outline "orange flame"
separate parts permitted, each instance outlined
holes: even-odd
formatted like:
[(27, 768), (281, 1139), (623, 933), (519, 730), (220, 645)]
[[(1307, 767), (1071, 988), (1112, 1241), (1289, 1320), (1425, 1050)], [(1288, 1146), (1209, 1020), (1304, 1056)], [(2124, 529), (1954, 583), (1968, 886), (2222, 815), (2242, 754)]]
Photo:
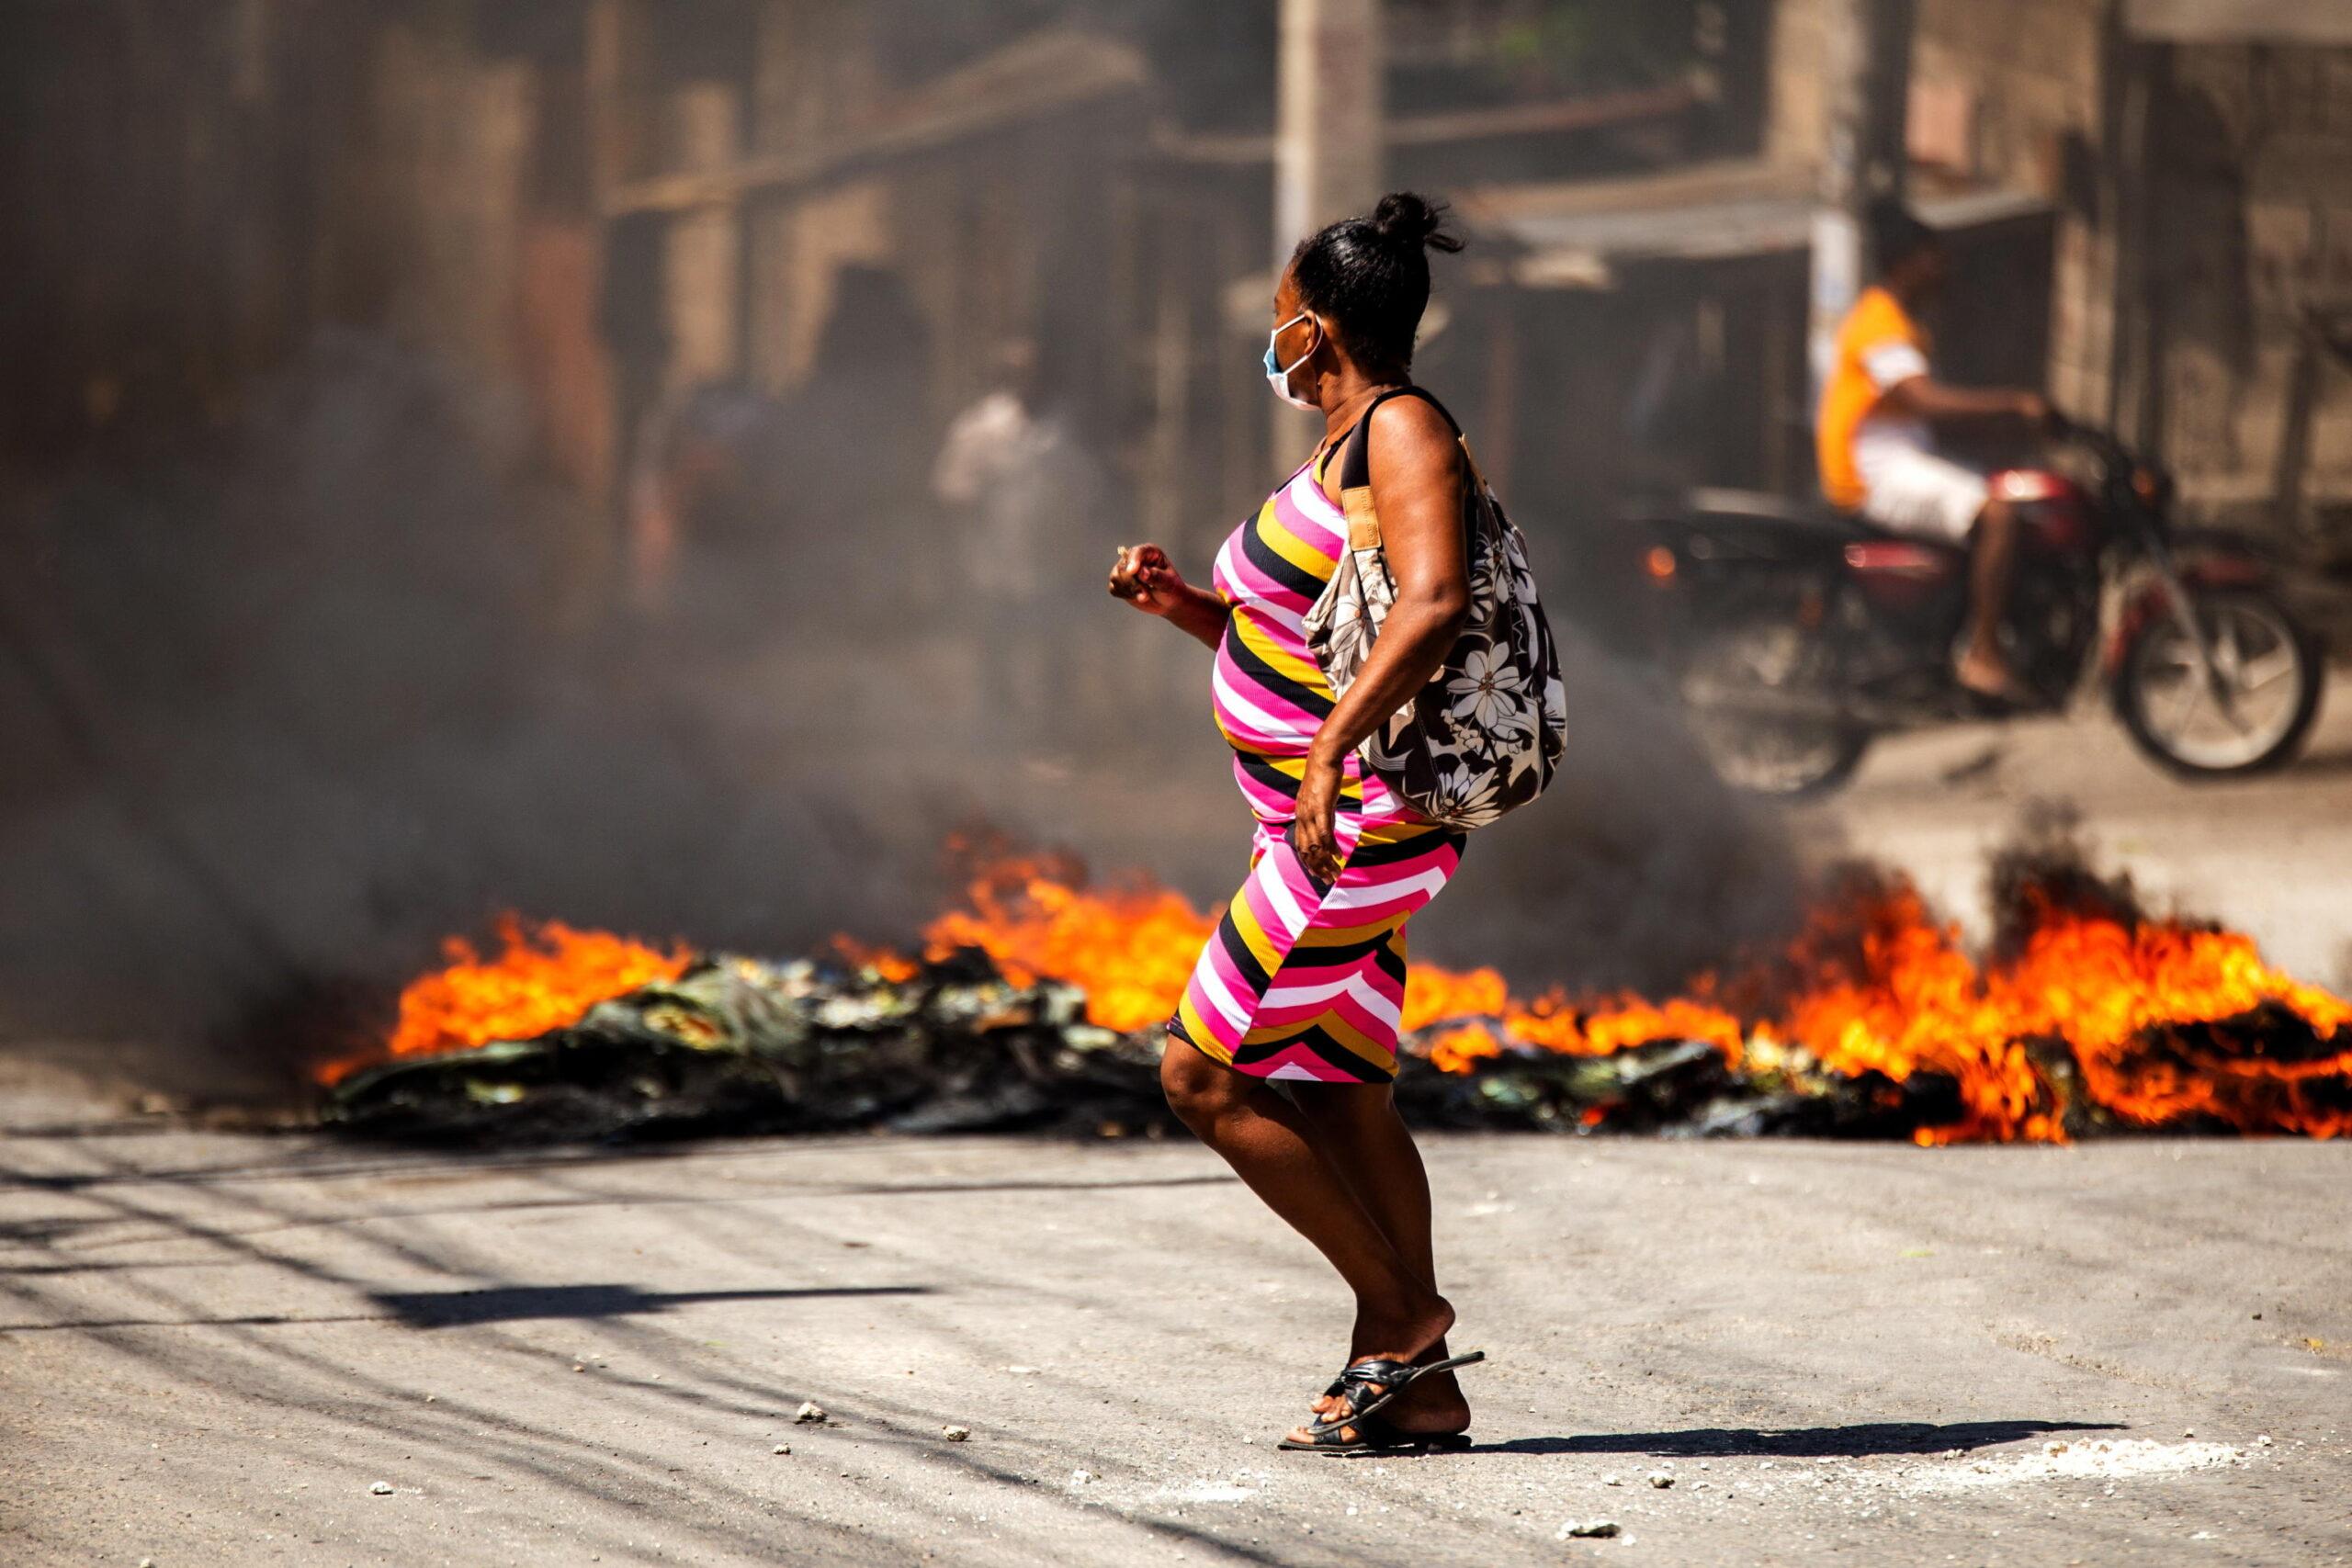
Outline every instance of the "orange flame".
[[(1963, 1108), (1958, 1122), (1923, 1132), (1921, 1141), (2064, 1140), (2064, 1093), (2035, 1064), (2029, 1045), (2041, 1039), (2066, 1043), (2081, 1067), (2083, 1093), (2119, 1119), (2147, 1126), (2206, 1116), (2245, 1129), (2324, 1136), (2351, 1132), (2352, 1036), (2342, 1050), (2297, 1063), (2255, 1055), (2215, 1062), (2195, 1072), (2149, 1047), (2148, 1038), (2164, 1030), (2222, 1023), (2268, 1006), (2295, 1015), (2323, 1041), (2352, 1026), (2352, 1003), (2296, 981), (2261, 962), (2251, 938), (2170, 920), (2128, 920), (2047, 906), (2033, 909), (2025, 948), (2013, 962), (1983, 969), (1962, 948), (1956, 928), (1937, 922), (1908, 882), (1849, 891), (1816, 909), (1790, 952), (1728, 982), (1702, 976), (1680, 997), (1654, 1001), (1626, 992), (1581, 1001), (1556, 990), (1517, 998), (1491, 967), (1464, 971), (1418, 963), (1410, 972), (1402, 1022), (1408, 1032), (1436, 1028), (1421, 1046), (1441, 1070), (1464, 1072), (1516, 1046), (1596, 1056), (1657, 1040), (1699, 1040), (1713, 1045), (1735, 1069), (1759, 1047), (1795, 1047), (1842, 1077), (1874, 1071), (1899, 1084), (1924, 1071), (1949, 1077)], [(948, 911), (925, 930), (927, 955), (936, 960), (960, 946), (984, 951), (1017, 984), (1047, 976), (1086, 991), (1091, 1021), (1125, 1032), (1159, 1023), (1175, 1008), (1195, 954), (1215, 923), (1176, 894), (1133, 877), (1109, 888), (1090, 887), (1073, 865), (1045, 856), (1004, 856), (983, 864), (966, 889), (967, 907)], [(1727, 995), (1778, 995), (1776, 1005), (1735, 1009)]]
[(693, 960), (683, 946), (667, 954), (628, 939), (551, 921), (531, 926), (510, 912), (496, 922), (502, 953), (486, 960), (463, 938), (450, 938), (443, 946), (448, 966), (411, 982), (400, 998), (398, 1021), (386, 1048), (392, 1057), (446, 1052), (505, 1040), (525, 1040), (579, 1020), (592, 1006), (655, 981), (675, 979)]
[(1090, 1021), (1123, 1032), (1159, 1024), (1170, 1014), (1214, 922), (1175, 893), (1136, 875), (1101, 888), (1087, 886), (1078, 867), (1065, 860), (1045, 855), (1005, 855), (981, 863), (964, 889), (968, 907), (942, 914), (924, 930), (925, 955), (936, 961), (961, 948), (979, 949), (1017, 986), (1049, 976), (1084, 990)]
[[(2134, 928), (2076, 919), (2041, 924), (2018, 964), (2003, 977), (2025, 1008), (2020, 1032), (2068, 1039), (2093, 1100), (2139, 1124), (2154, 1125), (2192, 1115), (2211, 1116), (2250, 1131), (2256, 1126), (2320, 1137), (2352, 1133), (2352, 1095), (2344, 1091), (2352, 1068), (2352, 1003), (2266, 965), (2250, 938), (2236, 932), (2195, 929), (2173, 922), (2145, 922)], [(2142, 1044), (2153, 1031), (2243, 1018), (2266, 1006), (2301, 1019), (2320, 1041), (2346, 1041), (2346, 1049), (2292, 1062), (2254, 1053), (2205, 1061), (2192, 1073)], [(2334, 1110), (2310, 1100), (2324, 1079), (2335, 1083)]]
[[(1403, 1021), (1433, 1066), (1456, 1074), (1515, 1049), (1601, 1056), (1656, 1040), (1698, 1040), (1714, 1046), (1729, 1066), (1790, 1064), (1850, 1077), (1872, 1071), (1898, 1083), (1932, 1072), (1956, 1086), (1959, 1120), (1918, 1133), (1921, 1143), (1984, 1139), (2064, 1141), (2070, 1097), (2137, 1126), (2206, 1119), (2240, 1129), (2332, 1136), (2352, 1133), (2352, 1003), (2266, 965), (2249, 937), (2183, 922), (2070, 908), (2030, 889), (2012, 955), (1981, 966), (1906, 881), (1850, 887), (1821, 902), (1786, 953), (1694, 982), (1679, 998), (1515, 996), (1496, 970), (1414, 965)], [(1048, 855), (982, 855), (957, 906), (925, 928), (927, 959), (977, 947), (1015, 985), (1051, 977), (1083, 990), (1091, 1021), (1123, 1032), (1152, 1028), (1171, 1012), (1215, 918), (1139, 875), (1093, 885), (1074, 863)], [(577, 1020), (593, 1003), (684, 971), (690, 955), (551, 922), (529, 931), (510, 916), (500, 925), (504, 952), (487, 962), (461, 941), (448, 943), (449, 965), (404, 991), (390, 1053), (401, 1056), (534, 1035)], [(840, 938), (837, 952), (887, 981), (911, 978), (919, 965), (903, 954)], [(2310, 1032), (2299, 1053), (2278, 1026), (2290, 1017)], [(2074, 1072), (2053, 1053), (2036, 1054), (2042, 1043), (2064, 1044)]]
[(829, 942), (835, 953), (853, 968), (869, 970), (879, 979), (895, 984), (912, 979), (920, 971), (920, 965), (914, 961), (888, 948), (862, 942), (844, 933), (835, 933)]

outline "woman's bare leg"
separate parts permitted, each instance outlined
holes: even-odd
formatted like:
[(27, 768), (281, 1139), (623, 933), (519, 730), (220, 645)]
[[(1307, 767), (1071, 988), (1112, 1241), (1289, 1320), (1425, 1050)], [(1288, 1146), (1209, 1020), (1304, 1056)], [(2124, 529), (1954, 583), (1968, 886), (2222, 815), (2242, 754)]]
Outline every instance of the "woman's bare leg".
[[(1331, 1166), (1419, 1280), (1436, 1293), (1430, 1188), (1419, 1150), (1395, 1106), (1391, 1085), (1303, 1085), (1297, 1103), (1317, 1153)], [(1446, 1371), (1418, 1381), (1386, 1413), (1400, 1425), (1420, 1429), (1451, 1430), (1466, 1427), (1470, 1409), (1453, 1373)], [(1446, 1354), (1442, 1339), (1433, 1348), (1440, 1358)], [(1359, 1345), (1351, 1359), (1370, 1353)]]
[(1417, 1276), (1435, 1289), (1430, 1187), (1419, 1153), (1394, 1104), (1392, 1085), (1304, 1085), (1296, 1101), (1317, 1149), (1335, 1168)]
[(1187, 1126), (1226, 1160), (1268, 1207), (1317, 1247), (1352, 1290), (1357, 1303), (1353, 1337), (1357, 1358), (1371, 1354), (1409, 1362), (1442, 1339), (1453, 1322), (1453, 1310), (1430, 1283), (1428, 1269), (1404, 1258), (1315, 1145), (1309, 1124), (1295, 1107), (1260, 1080), (1230, 1070), (1182, 1042), (1170, 1039), (1163, 1055), (1160, 1076), (1171, 1107)]

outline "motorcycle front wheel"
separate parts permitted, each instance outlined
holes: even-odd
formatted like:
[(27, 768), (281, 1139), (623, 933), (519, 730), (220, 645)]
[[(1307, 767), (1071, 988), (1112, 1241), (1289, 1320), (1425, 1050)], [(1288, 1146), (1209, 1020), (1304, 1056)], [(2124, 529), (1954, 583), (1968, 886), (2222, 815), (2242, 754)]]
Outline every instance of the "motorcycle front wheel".
[(2196, 590), (2191, 592), (2192, 612), (2211, 658), (2211, 678), (2192, 636), (2175, 615), (2153, 615), (2123, 649), (2111, 695), (2117, 716), (2138, 749), (2159, 765), (2187, 778), (2219, 778), (2251, 774), (2278, 766), (2297, 753), (2316, 717), (2324, 677), (2318, 644), (2275, 595), (2253, 589)]

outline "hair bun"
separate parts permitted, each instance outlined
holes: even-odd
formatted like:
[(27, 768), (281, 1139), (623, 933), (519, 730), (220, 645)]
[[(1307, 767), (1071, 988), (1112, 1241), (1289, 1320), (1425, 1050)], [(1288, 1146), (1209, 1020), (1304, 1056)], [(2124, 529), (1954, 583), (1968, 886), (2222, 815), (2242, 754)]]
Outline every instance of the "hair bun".
[(1442, 202), (1433, 203), (1413, 191), (1396, 191), (1382, 197), (1370, 220), (1373, 227), (1383, 238), (1419, 249), (1422, 247), (1448, 253), (1459, 252), (1464, 242), (1442, 228), (1449, 210)]

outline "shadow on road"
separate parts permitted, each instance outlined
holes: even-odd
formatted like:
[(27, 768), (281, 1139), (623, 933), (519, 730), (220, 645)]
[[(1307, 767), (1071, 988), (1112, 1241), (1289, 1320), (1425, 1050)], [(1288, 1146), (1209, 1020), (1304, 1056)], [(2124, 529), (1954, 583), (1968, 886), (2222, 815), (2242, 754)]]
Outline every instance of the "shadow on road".
[(2288, 772), (2294, 774), (2317, 774), (2352, 773), (2352, 749), (2314, 750), (2289, 764)]
[(1674, 1431), (1543, 1437), (1475, 1445), (1464, 1454), (1553, 1454), (1649, 1453), (1673, 1457), (1788, 1456), (1802, 1457), (1934, 1453), (1995, 1446), (2058, 1432), (2123, 1430), (2123, 1424), (2029, 1420), (1952, 1423), (1879, 1422), (1797, 1429), (1700, 1428)]
[[(278, 1159), (238, 1165), (31, 1173), (0, 1167), (0, 1188), (67, 1193), (113, 1187), (204, 1188), (232, 1182), (317, 1183), (324, 1180), (391, 1175), (401, 1179), (394, 1185), (413, 1185), (441, 1179), (500, 1174), (543, 1175), (578, 1165), (606, 1175), (628, 1169), (629, 1161), (655, 1157), (630, 1152), (605, 1156), (600, 1149), (580, 1153), (432, 1162), (416, 1158), (303, 1164)], [(1177, 1176), (1079, 1179), (1017, 1179), (914, 1182), (789, 1182), (778, 1189), (808, 1198), (1049, 1191), (1124, 1190), (1235, 1184), (1239, 1179), (1227, 1171)], [(713, 1151), (712, 1159), (775, 1154), (777, 1145), (767, 1147)], [(492, 1202), (469, 1206), (478, 1212), (536, 1204), (506, 1205)], [(711, 1201), (704, 1196), (668, 1201), (699, 1205)], [(666, 1201), (633, 1193), (627, 1202)], [(0, 1226), (0, 1240), (23, 1227)], [(17, 1128), (6, 1130), (11, 1140), (28, 1136)]]
[(445, 1292), (368, 1292), (385, 1312), (331, 1314), (264, 1314), (212, 1317), (77, 1319), (45, 1322), (0, 1324), (0, 1332), (17, 1333), (137, 1327), (279, 1326), (311, 1324), (384, 1321), (427, 1328), (539, 1319), (600, 1319), (660, 1313), (676, 1305), (721, 1301), (930, 1294), (928, 1286), (894, 1286), (651, 1292), (622, 1283), (548, 1286), (488, 1287)]
[(653, 1293), (628, 1284), (575, 1284), (477, 1288), (452, 1292), (369, 1292), (371, 1298), (410, 1326), (433, 1327), (532, 1319), (567, 1318), (588, 1319), (659, 1313), (676, 1305), (725, 1301), (917, 1295), (932, 1293), (928, 1286), (906, 1286), (718, 1290)]

